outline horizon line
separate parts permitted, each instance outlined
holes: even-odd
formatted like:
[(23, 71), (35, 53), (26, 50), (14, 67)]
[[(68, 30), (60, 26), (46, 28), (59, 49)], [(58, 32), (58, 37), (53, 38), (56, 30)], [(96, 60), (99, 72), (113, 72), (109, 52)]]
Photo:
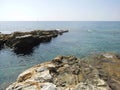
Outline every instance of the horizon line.
[[(113, 23), (113, 21), (117, 22), (118, 21), (119, 23), (120, 20), (97, 20), (89, 21), (85, 20), (80, 22), (92, 22), (96, 21), (101, 22), (103, 21), (108, 22), (112, 21)], [(70, 20), (58, 20), (58, 22), (64, 22), (62, 21), (67, 22), (79, 22), (81, 21), (73, 20), (74, 21)], [(10, 21), (14, 21), (12, 22), (17, 21), (35, 21), (36, 22), (41, 20), (7, 20)], [(48, 22), (54, 22), (55, 21), (57, 22), (57, 20), (55, 20), (51, 21), (53, 20), (49, 21), (49, 19)], [(4, 21), (0, 21), (1, 22), (8, 21), (6, 20), (2, 20)], [(47, 20), (43, 20), (45, 21), (40, 21), (42, 22), (46, 22)]]

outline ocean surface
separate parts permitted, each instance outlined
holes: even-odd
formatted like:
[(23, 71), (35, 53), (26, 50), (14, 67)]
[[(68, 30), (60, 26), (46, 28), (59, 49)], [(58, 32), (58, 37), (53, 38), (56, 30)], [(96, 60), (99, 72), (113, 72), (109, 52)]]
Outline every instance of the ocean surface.
[(22, 22), (24, 21), (16, 22), (9, 22), (5, 21), (7, 22), (0, 22), (0, 32), (5, 33), (11, 33), (15, 31), (23, 31), (40, 30), (59, 29), (68, 29), (69, 31), (68, 33), (64, 33), (62, 36), (58, 36), (57, 38), (52, 39), (52, 41), (47, 43), (41, 43), (39, 46), (35, 47), (33, 53), (29, 55), (17, 55), (10, 49), (4, 49), (0, 50), (0, 90), (5, 90), (6, 86), (7, 86), (16, 80), (17, 76), (22, 72), (28, 68), (34, 65), (50, 60), (59, 55), (74, 55), (81, 58), (92, 54), (104, 52), (111, 52), (120, 53), (120, 22), (105, 22), (101, 21), (99, 22), (93, 21), (95, 22), (88, 21), (90, 22), (85, 21), (77, 22), (62, 22), (64, 21), (56, 22), (57, 21), (51, 22), (46, 22), (48, 21), (42, 22), (36, 21)]

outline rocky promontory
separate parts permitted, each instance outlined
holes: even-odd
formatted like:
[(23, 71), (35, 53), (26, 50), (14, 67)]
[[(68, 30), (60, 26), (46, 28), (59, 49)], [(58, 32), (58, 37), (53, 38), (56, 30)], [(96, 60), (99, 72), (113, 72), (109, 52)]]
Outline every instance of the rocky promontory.
[(120, 55), (116, 54), (108, 53), (101, 53), (103, 54), (94, 55), (90, 56), (87, 58), (80, 59), (73, 56), (59, 56), (48, 62), (47, 62), (34, 66), (20, 74), (15, 82), (9, 86), (6, 90), (119, 90), (120, 88)]
[(9, 47), (13, 49), (16, 53), (26, 53), (32, 50), (33, 48), (34, 47), (38, 45), (43, 42), (49, 42), (52, 38), (57, 37), (57, 36), (62, 34), (66, 32), (68, 32), (68, 30), (50, 30), (46, 31), (42, 30), (33, 30), (35, 31), (25, 32), (16, 32), (9, 34), (4, 34), (0, 33), (0, 49), (7, 47)]

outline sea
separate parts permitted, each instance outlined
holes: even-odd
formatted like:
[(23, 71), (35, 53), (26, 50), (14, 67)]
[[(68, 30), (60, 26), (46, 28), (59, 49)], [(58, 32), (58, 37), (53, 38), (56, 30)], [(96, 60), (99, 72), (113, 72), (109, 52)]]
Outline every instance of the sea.
[(0, 90), (5, 90), (5, 88), (15, 81), (18, 75), (24, 71), (25, 70), (37, 64), (51, 60), (57, 56), (62, 55), (73, 55), (77, 57), (82, 58), (93, 54), (106, 52), (119, 53), (120, 53), (120, 21), (0, 21), (0, 32), (3, 33), (7, 34), (12, 33), (16, 31), (21, 31), (23, 32), (35, 30), (53, 30), (58, 29), (65, 30), (69, 30), (69, 32), (52, 39), (51, 42), (43, 43), (42, 43), (38, 46), (34, 48), (33, 53), (27, 55), (23, 55), (14, 53), (11, 49), (8, 48), (0, 50)]

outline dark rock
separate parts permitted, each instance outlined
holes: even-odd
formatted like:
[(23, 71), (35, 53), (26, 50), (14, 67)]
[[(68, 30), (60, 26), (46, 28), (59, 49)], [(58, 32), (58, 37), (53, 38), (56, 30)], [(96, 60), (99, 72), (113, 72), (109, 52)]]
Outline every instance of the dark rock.
[(4, 46), (5, 41), (1, 39), (0, 40), (0, 48), (1, 50)]
[[(57, 37), (59, 35), (59, 31), (56, 30), (43, 31), (41, 30), (34, 30), (36, 31), (24, 32), (15, 32), (11, 34), (0, 34), (0, 46), (1, 48), (4, 44), (9, 47), (12, 48), (15, 53), (20, 54), (25, 54), (33, 52), (35, 46), (36, 46), (43, 42), (50, 42), (53, 37)], [(64, 33), (65, 32), (61, 31), (60, 32)]]
[(51, 41), (52, 37), (53, 36), (48, 35), (46, 36), (40, 36), (38, 41), (41, 42), (47, 42)]
[(61, 56), (59, 56), (55, 58), (51, 61), (55, 64), (58, 65), (62, 64), (62, 58), (64, 57)]
[(119, 60), (120, 59), (120, 55), (118, 54), (116, 54), (116, 56)]
[(48, 69), (51, 75), (54, 77), (54, 76), (59, 74), (60, 73), (56, 71), (58, 70), (54, 67), (49, 67)]

